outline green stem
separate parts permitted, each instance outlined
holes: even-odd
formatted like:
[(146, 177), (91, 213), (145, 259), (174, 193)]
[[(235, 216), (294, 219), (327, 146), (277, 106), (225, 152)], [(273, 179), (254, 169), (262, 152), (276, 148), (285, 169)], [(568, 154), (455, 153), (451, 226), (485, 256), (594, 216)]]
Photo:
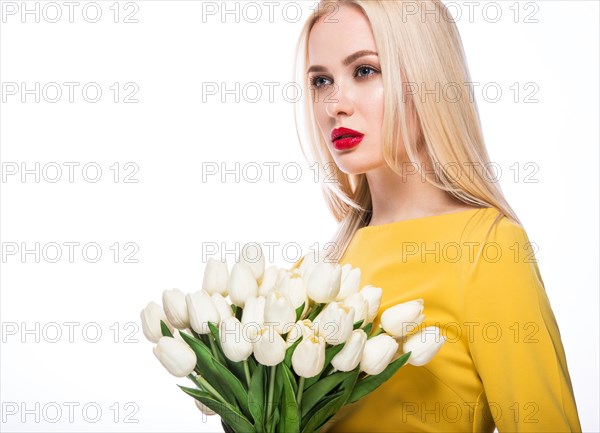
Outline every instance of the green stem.
[(277, 367), (276, 365), (271, 367), (270, 377), (269, 382), (268, 403), (267, 410), (267, 421), (269, 421), (271, 416), (273, 403), (272, 401), (273, 399), (274, 386), (275, 378), (275, 372)]
[(243, 361), (244, 368), (246, 380), (247, 382), (248, 388), (250, 388), (251, 378), (249, 368), (248, 361), (247, 359)]
[(298, 385), (298, 390), (297, 403), (298, 407), (300, 407), (303, 394), (305, 378), (301, 376)]
[(197, 377), (198, 382), (204, 387), (206, 388), (208, 392), (212, 394), (218, 399), (225, 404), (229, 404), (229, 402), (221, 396), (219, 392), (202, 377), (199, 374)]

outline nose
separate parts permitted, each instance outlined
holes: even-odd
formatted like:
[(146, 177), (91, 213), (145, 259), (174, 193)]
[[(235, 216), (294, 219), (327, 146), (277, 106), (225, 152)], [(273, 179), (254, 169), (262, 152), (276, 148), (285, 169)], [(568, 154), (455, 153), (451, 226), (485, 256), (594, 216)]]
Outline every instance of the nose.
[(354, 111), (354, 102), (351, 89), (342, 83), (336, 82), (338, 83), (334, 83), (333, 90), (325, 96), (324, 102), (326, 111), (329, 116), (334, 119), (340, 116), (351, 116)]

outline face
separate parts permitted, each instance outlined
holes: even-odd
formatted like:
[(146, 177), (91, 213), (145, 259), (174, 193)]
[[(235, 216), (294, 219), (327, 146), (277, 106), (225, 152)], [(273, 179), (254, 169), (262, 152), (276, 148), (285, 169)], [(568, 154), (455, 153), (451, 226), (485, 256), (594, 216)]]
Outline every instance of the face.
[[(348, 174), (360, 174), (385, 165), (382, 150), (382, 127), (384, 107), (384, 94), (380, 63), (375, 42), (368, 19), (361, 12), (350, 6), (342, 6), (333, 15), (323, 17), (313, 26), (308, 40), (309, 60), (308, 78), (311, 85), (314, 111), (317, 124), (339, 169)], [(340, 134), (341, 139), (331, 140)], [(349, 134), (355, 137), (343, 138)]]

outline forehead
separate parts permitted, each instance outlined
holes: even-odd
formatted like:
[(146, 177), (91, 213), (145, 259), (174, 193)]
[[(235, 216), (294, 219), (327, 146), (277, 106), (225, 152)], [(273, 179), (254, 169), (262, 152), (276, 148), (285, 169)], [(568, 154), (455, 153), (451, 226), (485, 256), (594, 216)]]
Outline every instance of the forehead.
[(338, 7), (320, 19), (313, 27), (309, 35), (308, 46), (309, 63), (323, 65), (327, 63), (338, 63), (346, 56), (360, 50), (369, 50), (376, 51), (376, 46), (369, 21), (365, 15), (354, 7), (348, 6)]

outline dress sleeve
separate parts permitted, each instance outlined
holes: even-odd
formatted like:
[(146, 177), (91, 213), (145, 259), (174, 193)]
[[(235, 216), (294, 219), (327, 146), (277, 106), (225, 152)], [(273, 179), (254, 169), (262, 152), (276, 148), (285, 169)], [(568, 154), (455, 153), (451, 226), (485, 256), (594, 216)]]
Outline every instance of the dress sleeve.
[(556, 320), (550, 305), (531, 244), (524, 229), (506, 218), (502, 218), (492, 231), (477, 261), (471, 260), (465, 281), (465, 326), (468, 331), (468, 346), (477, 371), (482, 381), (488, 404), (489, 412), (499, 432), (582, 432), (563, 346)]

